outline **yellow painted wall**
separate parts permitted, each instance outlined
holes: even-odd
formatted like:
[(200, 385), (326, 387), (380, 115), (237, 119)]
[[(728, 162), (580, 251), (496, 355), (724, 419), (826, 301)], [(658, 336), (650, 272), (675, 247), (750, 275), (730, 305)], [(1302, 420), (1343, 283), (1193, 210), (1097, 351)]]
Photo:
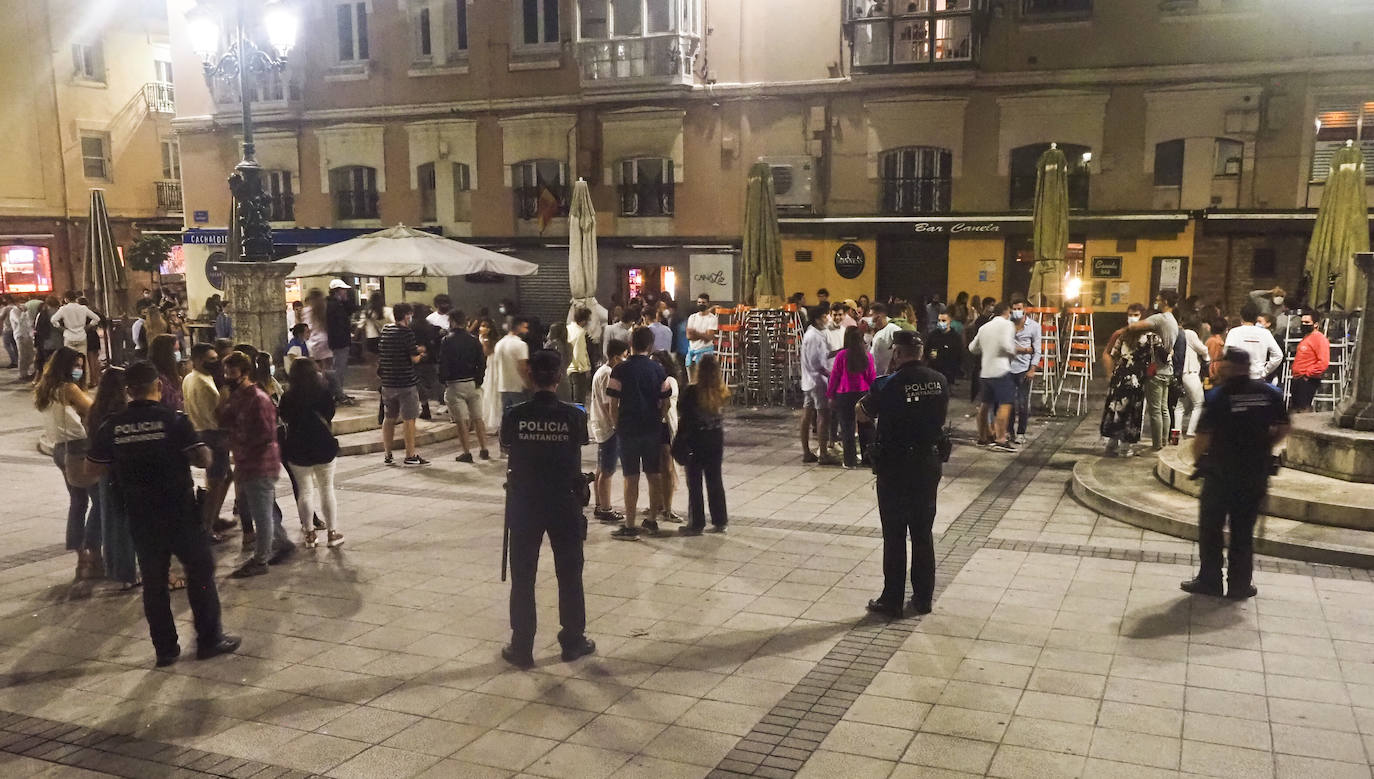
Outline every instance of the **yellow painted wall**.
[[(795, 292), (804, 292), (809, 303), (814, 303), (816, 290), (823, 287), (829, 290), (831, 300), (837, 302), (847, 298), (857, 299), (860, 295), (867, 295), (872, 298), (875, 291), (877, 253), (876, 240), (868, 239), (849, 242), (833, 239), (800, 238), (784, 237), (782, 241), (784, 291), (787, 296)], [(863, 273), (855, 279), (844, 279), (836, 273), (833, 260), (835, 251), (845, 243), (853, 243), (862, 248), (867, 259)], [(797, 250), (811, 250), (813, 258), (811, 262), (796, 262), (795, 257)]]
[[(1188, 269), (1190, 276), (1192, 269), (1194, 223), (1190, 221), (1184, 231), (1173, 237), (1147, 238), (1138, 238), (1136, 252), (1118, 252), (1115, 238), (1089, 238), (1085, 249), (1085, 263), (1090, 264), (1094, 256), (1121, 256), (1123, 260), (1123, 272), (1120, 281), (1129, 282), (1129, 293), (1124, 300), (1114, 305), (1110, 303), (1113, 280), (1107, 280), (1107, 304), (1092, 306), (1094, 310), (1106, 312), (1124, 312), (1130, 303), (1140, 303), (1151, 306), (1154, 291), (1149, 288), (1154, 256), (1189, 257)], [(1084, 278), (1083, 302), (1090, 305), (1092, 278)], [(1195, 293), (1189, 280), (1188, 293)]]
[[(1004, 280), (1002, 274), (1005, 245), (1004, 239), (951, 239), (949, 243), (949, 259), (947, 300), (953, 301), (960, 292), (966, 292), (971, 296), (1001, 298)], [(985, 259), (995, 261), (995, 272), (989, 275), (987, 281), (979, 282), (979, 272)]]

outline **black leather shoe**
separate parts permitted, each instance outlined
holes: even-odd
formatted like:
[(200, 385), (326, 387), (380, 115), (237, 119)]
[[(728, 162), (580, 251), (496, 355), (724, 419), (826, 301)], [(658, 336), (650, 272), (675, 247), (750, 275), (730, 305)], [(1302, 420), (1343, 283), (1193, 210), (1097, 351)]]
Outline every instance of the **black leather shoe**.
[(929, 600), (918, 600), (914, 598), (909, 601), (909, 605), (915, 614), (920, 615), (925, 615), (931, 613), (932, 609), (932, 602)]
[(501, 651), (502, 658), (515, 667), (523, 669), (527, 669), (534, 666), (534, 660), (530, 652), (520, 652), (510, 645), (506, 645)]
[(1248, 599), (1257, 595), (1258, 591), (1256, 586), (1252, 584), (1246, 585), (1232, 585), (1228, 586), (1226, 597), (1231, 600), (1239, 601)]
[(1209, 582), (1199, 578), (1195, 578), (1180, 583), (1180, 589), (1191, 594), (1209, 595), (1220, 597), (1224, 594), (1220, 582)]
[(585, 656), (593, 654), (596, 650), (595, 642), (584, 637), (570, 645), (564, 646), (562, 650), (562, 660), (566, 662), (571, 662)]
[(215, 643), (200, 646), (196, 654), (198, 659), (203, 660), (212, 658), (221, 655), (233, 653), (240, 647), (242, 639), (238, 636), (223, 633)]
[(868, 602), (867, 607), (868, 611), (886, 616), (890, 619), (896, 619), (902, 617), (903, 608), (901, 604), (895, 604), (886, 602), (879, 599), (875, 599)]
[(156, 667), (167, 667), (177, 662), (181, 652), (180, 647), (176, 647), (172, 652), (165, 654), (158, 654), (156, 658)]

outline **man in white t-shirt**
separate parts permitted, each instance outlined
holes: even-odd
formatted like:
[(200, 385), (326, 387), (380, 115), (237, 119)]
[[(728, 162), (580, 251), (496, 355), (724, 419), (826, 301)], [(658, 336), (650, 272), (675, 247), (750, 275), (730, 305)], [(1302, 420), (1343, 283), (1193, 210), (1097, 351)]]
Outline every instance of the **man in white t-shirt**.
[(1255, 302), (1249, 301), (1243, 305), (1240, 314), (1243, 324), (1228, 330), (1225, 341), (1225, 349), (1237, 348), (1250, 355), (1249, 372), (1252, 379), (1262, 379), (1272, 373), (1284, 361), (1283, 353), (1269, 329), (1256, 325), (1260, 312)]
[(449, 295), (440, 293), (434, 297), (434, 310), (425, 318), (428, 323), (440, 329), (442, 335), (447, 335), (452, 329), (451, 319), (452, 303)]
[(529, 330), (528, 319), (522, 316), (516, 316), (513, 321), (510, 331), (498, 341), (493, 351), (492, 362), (495, 369), (496, 389), (499, 393), (503, 415), (511, 407), (527, 400), (530, 384), (529, 365), (529, 348), (524, 339)]
[[(981, 404), (977, 416), (979, 444), (988, 446), (995, 451), (1011, 453), (1017, 451), (1008, 440), (1008, 430), (1016, 394), (1015, 383), (1011, 376), (1011, 358), (1016, 354), (1015, 325), (1009, 320), (1010, 308), (1006, 302), (997, 302), (994, 307), (994, 316), (980, 328), (969, 348), (970, 353), (980, 357)], [(991, 426), (988, 421), (991, 414), (994, 418)]]
[(612, 412), (611, 398), (608, 391), (612, 370), (626, 360), (630, 345), (623, 341), (615, 340), (607, 343), (606, 362), (601, 365), (593, 375), (587, 405), (589, 417), (589, 434), (597, 446), (597, 467), (595, 485), (595, 499), (594, 518), (605, 524), (619, 524), (625, 517), (611, 507), (611, 485), (619, 460), (619, 450), (615, 416)]
[[(800, 438), (803, 449), (803, 463), (817, 463), (824, 465), (837, 465), (841, 463), (830, 451), (830, 431), (831, 416), (827, 391), (832, 358), (827, 332), (831, 318), (828, 304), (819, 304), (808, 311), (809, 326), (803, 336), (801, 351), (801, 386), (804, 402)], [(810, 451), (810, 431), (814, 423), (820, 439), (818, 455)]]
[(893, 335), (902, 329), (888, 319), (886, 306), (881, 303), (875, 303), (870, 307), (873, 332), (871, 339), (871, 350), (875, 365), (876, 375), (886, 375), (889, 371), (892, 355), (892, 341)]
[(702, 293), (697, 296), (697, 312), (690, 315), (687, 320), (686, 329), (689, 345), (686, 361), (686, 366), (690, 372), (703, 356), (714, 352), (716, 332), (718, 328), (718, 319), (712, 308), (709, 295)]
[(53, 314), (50, 320), (52, 324), (61, 328), (64, 345), (75, 350), (84, 355), (87, 351), (87, 328), (99, 324), (99, 317), (87, 306), (78, 302), (76, 293), (68, 291), (64, 296), (65, 303)]

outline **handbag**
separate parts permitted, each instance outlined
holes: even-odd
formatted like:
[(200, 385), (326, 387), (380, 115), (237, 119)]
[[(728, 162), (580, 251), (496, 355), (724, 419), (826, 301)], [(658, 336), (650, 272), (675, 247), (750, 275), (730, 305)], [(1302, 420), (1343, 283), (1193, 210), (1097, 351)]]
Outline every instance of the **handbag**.
[(687, 432), (689, 426), (685, 424), (680, 424), (678, 430), (671, 443), (670, 451), (673, 459), (679, 465), (686, 466), (692, 452), (692, 442), (690, 437)]

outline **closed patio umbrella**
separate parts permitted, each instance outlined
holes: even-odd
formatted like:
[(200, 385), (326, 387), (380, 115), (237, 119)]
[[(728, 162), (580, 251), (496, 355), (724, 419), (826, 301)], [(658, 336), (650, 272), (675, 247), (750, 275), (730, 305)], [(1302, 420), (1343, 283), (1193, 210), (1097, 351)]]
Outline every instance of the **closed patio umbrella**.
[(573, 310), (584, 307), (594, 310), (598, 307), (595, 297), (598, 267), (597, 220), (588, 185), (585, 180), (580, 179), (574, 184), (569, 213), (569, 272), (571, 305)]
[(1069, 235), (1068, 162), (1065, 154), (1053, 143), (1038, 159), (1033, 218), (1033, 245), (1035, 261), (1029, 292), (1032, 299), (1043, 305), (1047, 303), (1057, 304), (1061, 302), (1065, 259)]
[(759, 308), (781, 308), (783, 286), (780, 236), (776, 213), (775, 194), (771, 168), (765, 163), (756, 163), (750, 170), (747, 183), (741, 268), (742, 283), (739, 298), (742, 302), (751, 303)]
[(119, 299), (118, 293), (127, 288), (125, 269), (113, 238), (103, 189), (92, 189), (90, 193), (90, 203), (84, 259), (84, 285), (92, 303), (99, 306), (101, 314), (108, 317), (116, 314), (115, 308)]
[(1354, 263), (1354, 253), (1370, 251), (1369, 220), (1366, 190), (1366, 173), (1361, 151), (1349, 142), (1333, 156), (1307, 254), (1305, 271), (1309, 278), (1308, 289), (1311, 303), (1324, 302), (1341, 306), (1348, 311), (1362, 306), (1361, 296), (1364, 289), (1363, 276)]

